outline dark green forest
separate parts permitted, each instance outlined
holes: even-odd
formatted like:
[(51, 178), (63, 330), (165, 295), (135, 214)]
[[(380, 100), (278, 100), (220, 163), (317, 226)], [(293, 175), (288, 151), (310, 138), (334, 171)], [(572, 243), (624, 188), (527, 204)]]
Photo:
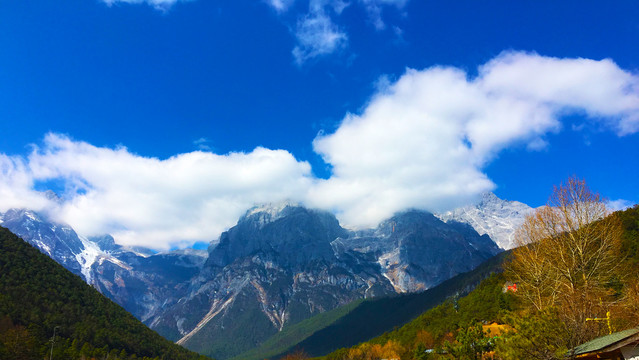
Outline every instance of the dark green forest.
[(24, 360), (49, 358), (60, 359), (167, 359), (175, 360), (208, 359), (172, 343), (148, 328), (118, 305), (105, 297), (78, 277), (4, 228), (0, 226), (0, 359)]

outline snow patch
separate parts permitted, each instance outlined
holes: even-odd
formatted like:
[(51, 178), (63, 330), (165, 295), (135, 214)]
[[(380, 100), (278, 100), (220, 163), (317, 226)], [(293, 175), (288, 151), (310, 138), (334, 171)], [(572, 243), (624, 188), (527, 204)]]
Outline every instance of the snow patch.
[(91, 267), (100, 256), (105, 254), (98, 246), (98, 245), (90, 241), (84, 236), (78, 236), (84, 246), (84, 250), (78, 254), (75, 255), (78, 262), (81, 266), (81, 272), (85, 280), (88, 284), (92, 284), (92, 280)]
[(25, 216), (26, 216), (31, 219), (31, 220), (36, 221), (38, 220), (34, 213), (30, 211), (26, 211), (24, 212)]

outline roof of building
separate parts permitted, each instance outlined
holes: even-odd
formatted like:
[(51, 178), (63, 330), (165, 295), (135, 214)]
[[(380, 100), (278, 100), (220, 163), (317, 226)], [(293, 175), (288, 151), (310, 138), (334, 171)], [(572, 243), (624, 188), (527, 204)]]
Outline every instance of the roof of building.
[(603, 350), (611, 346), (637, 334), (639, 334), (639, 327), (618, 332), (608, 335), (597, 338), (578, 346), (574, 350), (576, 355), (580, 355)]

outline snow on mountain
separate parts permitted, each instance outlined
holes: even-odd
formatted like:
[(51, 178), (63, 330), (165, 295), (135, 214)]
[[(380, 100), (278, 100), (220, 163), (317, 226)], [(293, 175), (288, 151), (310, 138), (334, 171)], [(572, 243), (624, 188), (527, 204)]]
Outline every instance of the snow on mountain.
[(82, 253), (85, 249), (85, 245), (72, 228), (66, 225), (50, 223), (46, 221), (46, 217), (33, 211), (24, 209), (12, 209), (3, 214), (3, 226), (58, 262), (72, 272), (86, 279), (82, 272), (83, 267), (78, 261), (77, 255)]
[(87, 238), (79, 237), (82, 242), (84, 246), (83, 251), (75, 255), (78, 262), (81, 266), (81, 273), (85, 280), (88, 284), (92, 284), (92, 276), (91, 269), (97, 258), (102, 255), (102, 256), (107, 255), (99, 247), (97, 244), (90, 242)]
[(523, 222), (526, 216), (530, 214), (534, 209), (523, 203), (515, 201), (502, 200), (492, 193), (484, 193), (480, 202), (476, 204), (466, 206), (441, 214), (436, 214), (436, 216), (447, 223), (454, 221), (469, 224), (481, 235), (486, 234), (501, 248), (507, 250), (515, 247), (514, 240), (514, 234), (516, 230)]

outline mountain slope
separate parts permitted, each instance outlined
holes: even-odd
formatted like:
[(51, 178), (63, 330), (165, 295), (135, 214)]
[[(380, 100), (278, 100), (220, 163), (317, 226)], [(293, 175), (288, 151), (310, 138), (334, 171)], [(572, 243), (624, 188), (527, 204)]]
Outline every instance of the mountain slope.
[(375, 259), (366, 255), (348, 251), (336, 254), (330, 243), (337, 237), (348, 236), (348, 232), (340, 227), (334, 216), (328, 213), (292, 205), (277, 206), (250, 210), (233, 228), (221, 235), (219, 244), (211, 249), (209, 257), (200, 274), (191, 282), (189, 295), (151, 322), (151, 326), (169, 339), (177, 340), (189, 348), (219, 358), (228, 358), (259, 345), (265, 339), (281, 330), (287, 323), (295, 323), (314, 315), (361, 298), (394, 293), (393, 287), (381, 273)]
[(291, 326), (264, 342), (262, 346), (238, 356), (235, 360), (256, 360), (266, 358), (277, 359), (300, 348), (310, 356), (321, 356), (340, 348), (354, 345), (380, 335), (415, 318), (429, 309), (439, 304), (449, 297), (466, 294), (492, 273), (501, 271), (501, 265), (508, 252), (497, 255), (471, 271), (457, 275), (433, 288), (420, 293), (359, 301), (316, 316)]
[(374, 230), (357, 233), (345, 239), (337, 239), (334, 244), (344, 248), (374, 256), (382, 268), (383, 275), (388, 279), (398, 293), (414, 292), (424, 290), (436, 285), (460, 273), (469, 271), (502, 250), (486, 235), (480, 236), (470, 225), (456, 222), (445, 223), (426, 211), (410, 210), (399, 213), (382, 223)]
[(94, 354), (105, 351), (109, 353), (114, 350), (118, 354), (134, 354), (140, 357), (160, 357), (174, 359), (197, 359), (201, 357), (164, 339), (156, 333), (149, 329), (119, 306), (112, 302), (85, 283), (77, 276), (64, 269), (60, 265), (19, 238), (4, 227), (0, 227), (0, 317), (3, 345), (2, 351), (10, 355), (15, 350), (6, 335), (19, 333), (29, 338), (35, 353), (42, 359), (42, 352), (55, 327), (58, 346), (58, 358), (74, 354), (80, 356), (83, 349)]
[(26, 241), (40, 249), (44, 253), (48, 255), (73, 273), (84, 278), (88, 282), (90, 282), (90, 277), (87, 272), (95, 259), (96, 248), (88, 249), (86, 242), (81, 239), (71, 227), (61, 224), (52, 224), (46, 221), (44, 217), (37, 213), (29, 210), (21, 209), (12, 209), (3, 214), (0, 214), (1, 224)]
[(467, 224), (446, 224), (429, 213), (421, 211), (408, 211), (398, 214), (375, 229), (356, 233), (342, 228), (333, 214), (292, 204), (280, 204), (257, 207), (248, 211), (237, 224), (222, 235), (218, 244), (210, 248), (209, 257), (200, 274), (191, 281), (189, 294), (150, 322), (151, 327), (165, 336), (193, 350), (221, 359), (230, 358), (257, 346), (286, 327), (318, 314), (359, 299), (427, 289), (455, 275), (472, 269), (501, 250), (486, 236), (480, 236)]

